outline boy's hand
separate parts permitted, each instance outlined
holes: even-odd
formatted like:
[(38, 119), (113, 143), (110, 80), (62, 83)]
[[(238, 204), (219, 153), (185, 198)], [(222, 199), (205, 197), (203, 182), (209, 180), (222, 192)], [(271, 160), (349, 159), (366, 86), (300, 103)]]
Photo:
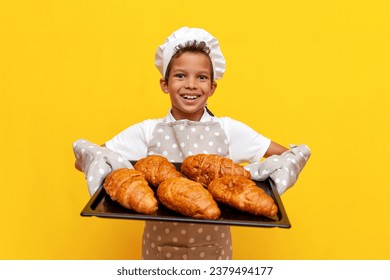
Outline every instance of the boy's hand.
[(275, 155), (271, 156), (264, 160), (264, 162), (250, 164), (244, 167), (252, 174), (252, 179), (257, 180), (263, 181), (269, 178), (274, 182), (280, 195), (284, 193), (287, 189), (293, 186), (297, 180), (300, 173), (311, 155), (311, 151), (306, 145), (302, 145), (298, 146), (292, 145), (290, 150), (287, 151), (280, 155)]
[(76, 157), (76, 168), (84, 173), (86, 178), (90, 195), (94, 193), (103, 182), (106, 176), (113, 171), (120, 168), (133, 168), (130, 162), (119, 154), (118, 154), (106, 148), (82, 139), (73, 142), (73, 147), (74, 153)]

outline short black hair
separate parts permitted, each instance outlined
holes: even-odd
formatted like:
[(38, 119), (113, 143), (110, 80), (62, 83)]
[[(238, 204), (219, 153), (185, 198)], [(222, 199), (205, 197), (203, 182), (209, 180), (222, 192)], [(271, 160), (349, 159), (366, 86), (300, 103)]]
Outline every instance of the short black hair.
[(211, 71), (211, 81), (214, 81), (214, 73), (211, 60), (210, 57), (210, 49), (206, 44), (204, 41), (200, 41), (195, 40), (191, 41), (187, 41), (183, 46), (183, 44), (179, 44), (179, 45), (175, 47), (174, 52), (168, 65), (166, 69), (165, 76), (164, 78), (166, 82), (168, 82), (170, 71), (172, 66), (173, 60), (179, 57), (184, 53), (187, 52), (198, 53), (202, 53), (206, 54), (210, 61)]

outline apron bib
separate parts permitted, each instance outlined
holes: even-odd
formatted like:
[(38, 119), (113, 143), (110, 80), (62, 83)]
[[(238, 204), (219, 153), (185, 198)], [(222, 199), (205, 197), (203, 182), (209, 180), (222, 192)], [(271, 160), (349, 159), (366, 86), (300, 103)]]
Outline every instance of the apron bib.
[[(205, 259), (209, 260), (228, 259), (232, 259), (232, 244), (230, 226), (194, 223), (181, 223), (146, 221), (143, 235), (142, 248), (142, 259), (149, 260), (163, 259), (180, 260), (198, 260)], [(202, 153), (205, 154), (216, 154), (225, 157), (229, 157), (229, 145), (227, 137), (220, 124), (212, 121), (206, 122), (196, 122), (184, 120), (167, 123), (163, 122), (157, 125), (153, 132), (152, 138), (148, 150), (148, 155), (162, 155), (172, 162), (181, 162), (188, 156)]]

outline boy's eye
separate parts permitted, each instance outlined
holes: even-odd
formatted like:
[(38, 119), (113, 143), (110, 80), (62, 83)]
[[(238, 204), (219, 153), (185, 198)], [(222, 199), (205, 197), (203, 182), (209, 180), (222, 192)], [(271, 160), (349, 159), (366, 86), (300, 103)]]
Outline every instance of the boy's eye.
[(200, 74), (199, 79), (204, 80), (208, 79), (208, 76), (205, 75), (201, 75)]
[(178, 78), (183, 78), (186, 76), (183, 74), (175, 74), (175, 77)]

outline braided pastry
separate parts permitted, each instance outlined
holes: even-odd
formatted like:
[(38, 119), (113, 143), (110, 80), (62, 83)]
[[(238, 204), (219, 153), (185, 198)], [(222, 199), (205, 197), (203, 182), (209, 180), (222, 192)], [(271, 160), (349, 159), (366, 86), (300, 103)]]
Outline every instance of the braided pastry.
[(246, 170), (241, 166), (234, 163), (231, 159), (212, 154), (196, 154), (198, 155), (190, 156), (186, 157), (183, 162), (181, 167), (181, 171), (189, 178), (200, 183), (205, 186), (208, 186), (209, 183), (215, 179), (228, 175), (239, 175), (249, 179), (251, 178), (250, 172)]

